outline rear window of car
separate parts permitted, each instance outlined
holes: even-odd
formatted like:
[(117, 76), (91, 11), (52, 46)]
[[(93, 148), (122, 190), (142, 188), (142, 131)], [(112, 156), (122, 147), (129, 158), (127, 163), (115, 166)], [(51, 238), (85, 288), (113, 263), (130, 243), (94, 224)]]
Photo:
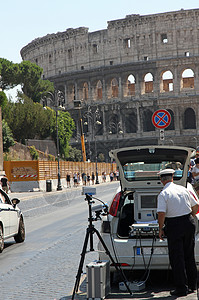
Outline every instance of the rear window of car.
[(184, 166), (186, 161), (187, 155), (187, 151), (182, 150), (164, 149), (159, 149), (156, 148), (152, 149), (141, 149), (128, 151), (132, 153), (123, 153), (119, 152), (118, 157), (122, 165), (125, 179), (129, 181), (159, 180), (158, 172), (163, 169), (167, 168), (171, 168), (175, 170), (174, 176), (174, 180), (180, 180), (183, 175)]

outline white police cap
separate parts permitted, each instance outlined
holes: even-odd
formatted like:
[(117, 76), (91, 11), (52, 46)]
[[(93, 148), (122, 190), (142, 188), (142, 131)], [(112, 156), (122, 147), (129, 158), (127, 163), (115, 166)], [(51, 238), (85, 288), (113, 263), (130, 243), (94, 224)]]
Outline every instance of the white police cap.
[(176, 173), (175, 172), (175, 170), (173, 169), (168, 169), (170, 168), (166, 169), (165, 169), (158, 172), (158, 175), (161, 176), (172, 174)]

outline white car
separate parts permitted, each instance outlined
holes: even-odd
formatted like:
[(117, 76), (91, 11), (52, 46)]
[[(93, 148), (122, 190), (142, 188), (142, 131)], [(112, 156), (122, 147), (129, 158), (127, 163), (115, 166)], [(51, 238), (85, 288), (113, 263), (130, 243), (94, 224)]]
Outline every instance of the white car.
[[(169, 264), (167, 239), (160, 240), (158, 236), (157, 205), (157, 196), (163, 187), (157, 174), (161, 169), (168, 168), (172, 168), (176, 170), (174, 174), (174, 183), (181, 185), (186, 186), (198, 201), (197, 195), (191, 184), (187, 182), (187, 176), (191, 157), (195, 157), (195, 150), (191, 148), (178, 147), (172, 146), (140, 146), (136, 147), (117, 149), (110, 151), (110, 155), (115, 161), (119, 168), (120, 176), (120, 186), (113, 198), (109, 208), (109, 214), (102, 219), (101, 234), (104, 241), (116, 263), (124, 270), (141, 269), (169, 269)], [(199, 231), (198, 227), (199, 213), (195, 218), (197, 227), (195, 241), (196, 239), (196, 258), (197, 266), (199, 266)], [(99, 242), (99, 260), (105, 260), (110, 259)], [(115, 271), (115, 267), (111, 266), (111, 272)]]
[(19, 199), (15, 198), (11, 200), (10, 199), (8, 195), (1, 189), (0, 190), (0, 252), (2, 252), (4, 248), (4, 240), (13, 237), (17, 243), (22, 243), (25, 239), (25, 231), (24, 220), (23, 215), (21, 211), (17, 206), (17, 205), (20, 201)]

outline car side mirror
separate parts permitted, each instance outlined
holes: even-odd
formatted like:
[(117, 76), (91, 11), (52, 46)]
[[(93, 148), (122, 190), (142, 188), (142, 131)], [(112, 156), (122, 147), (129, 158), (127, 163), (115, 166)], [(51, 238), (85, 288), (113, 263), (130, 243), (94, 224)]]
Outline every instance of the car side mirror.
[(14, 207), (14, 209), (19, 202), (20, 204), (20, 200), (18, 198), (14, 198), (11, 200)]

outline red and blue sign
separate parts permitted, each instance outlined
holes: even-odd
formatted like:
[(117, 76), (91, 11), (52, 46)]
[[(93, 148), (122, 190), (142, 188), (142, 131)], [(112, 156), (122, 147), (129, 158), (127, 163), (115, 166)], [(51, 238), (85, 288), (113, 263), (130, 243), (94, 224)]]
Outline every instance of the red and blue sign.
[(169, 126), (171, 122), (171, 116), (169, 112), (167, 110), (163, 109), (158, 109), (160, 110), (155, 111), (152, 117), (152, 122), (155, 127), (161, 129), (163, 129)]

